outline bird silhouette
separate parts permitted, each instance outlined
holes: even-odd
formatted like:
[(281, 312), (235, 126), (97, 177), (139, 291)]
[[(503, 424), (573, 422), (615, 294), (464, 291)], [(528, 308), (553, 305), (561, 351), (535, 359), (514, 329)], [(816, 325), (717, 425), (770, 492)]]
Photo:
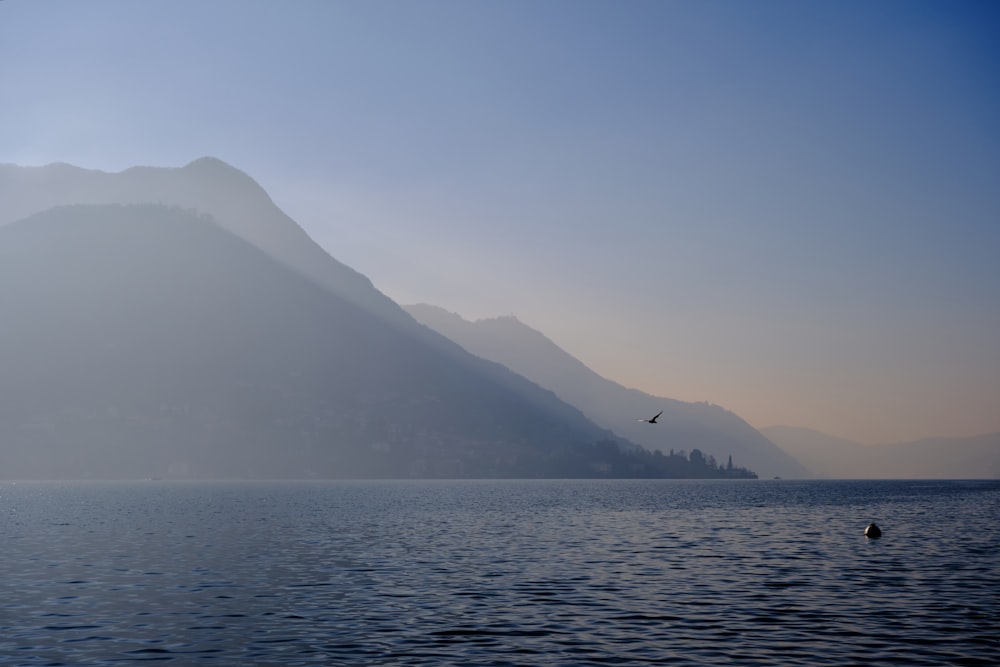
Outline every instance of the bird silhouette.
[(653, 417), (649, 419), (638, 419), (635, 421), (647, 422), (645, 423), (656, 424), (658, 419), (663, 412), (662, 410)]

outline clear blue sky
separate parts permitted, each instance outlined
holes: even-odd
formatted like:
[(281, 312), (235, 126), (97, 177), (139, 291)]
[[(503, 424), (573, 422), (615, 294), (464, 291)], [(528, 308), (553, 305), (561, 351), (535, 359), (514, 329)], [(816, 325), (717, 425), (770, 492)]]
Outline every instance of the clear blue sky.
[(430, 302), (472, 319), (513, 313), (605, 376), (656, 395), (722, 404), (757, 426), (792, 424), (870, 442), (1000, 430), (1000, 2), (606, 1), (376, 2), (212, 0), (1, 0), (0, 5), (0, 163), (37, 164), (60, 161), (114, 172), (136, 164), (179, 166), (213, 154), (248, 173), (333, 256), (366, 274), (398, 303)]

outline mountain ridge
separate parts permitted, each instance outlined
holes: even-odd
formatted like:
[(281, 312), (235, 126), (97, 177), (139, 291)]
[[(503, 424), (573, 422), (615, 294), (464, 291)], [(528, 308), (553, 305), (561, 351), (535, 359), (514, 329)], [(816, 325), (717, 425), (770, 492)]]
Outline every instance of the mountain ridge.
[(246, 173), (215, 157), (205, 156), (191, 161), (182, 167), (133, 166), (119, 172), (86, 169), (64, 163), (52, 163), (38, 168), (7, 164), (0, 165), (0, 197), (5, 203), (0, 226), (55, 206), (77, 204), (100, 204), (157, 203), (210, 213), (218, 224), (252, 243), (288, 266), (359, 305), (369, 309), (393, 324), (416, 331), (395, 303), (376, 288), (366, 276), (335, 259), (313, 240), (299, 225), (276, 206), (264, 188)]
[[(794, 458), (769, 441), (738, 416), (719, 406), (703, 403), (687, 403), (674, 399), (652, 396), (601, 377), (540, 332), (524, 324), (514, 316), (508, 315), (471, 322), (440, 307), (427, 304), (413, 304), (403, 306), (415, 318), (451, 339), (472, 353), (504, 365), (542, 386), (548, 388), (598, 423), (645, 447), (664, 451), (695, 448), (726, 461), (731, 454), (735, 463), (749, 467), (764, 476), (803, 477), (809, 474)], [(653, 415), (662, 408), (665, 414), (653, 429), (634, 420)]]

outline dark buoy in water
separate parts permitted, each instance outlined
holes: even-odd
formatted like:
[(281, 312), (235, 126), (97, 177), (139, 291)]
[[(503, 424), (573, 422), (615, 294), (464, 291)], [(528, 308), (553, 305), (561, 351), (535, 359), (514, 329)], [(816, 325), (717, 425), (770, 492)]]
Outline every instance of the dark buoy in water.
[(881, 537), (881, 531), (879, 527), (873, 522), (866, 527), (864, 532), (865, 536), (870, 539), (876, 539)]

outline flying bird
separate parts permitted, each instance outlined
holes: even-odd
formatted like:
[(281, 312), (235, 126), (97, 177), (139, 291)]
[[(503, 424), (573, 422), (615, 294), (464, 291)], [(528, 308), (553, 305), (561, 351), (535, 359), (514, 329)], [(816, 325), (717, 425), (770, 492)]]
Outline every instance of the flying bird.
[(636, 421), (646, 422), (651, 424), (655, 424), (657, 423), (657, 419), (659, 418), (663, 411), (662, 410), (653, 417), (649, 419), (637, 419)]

